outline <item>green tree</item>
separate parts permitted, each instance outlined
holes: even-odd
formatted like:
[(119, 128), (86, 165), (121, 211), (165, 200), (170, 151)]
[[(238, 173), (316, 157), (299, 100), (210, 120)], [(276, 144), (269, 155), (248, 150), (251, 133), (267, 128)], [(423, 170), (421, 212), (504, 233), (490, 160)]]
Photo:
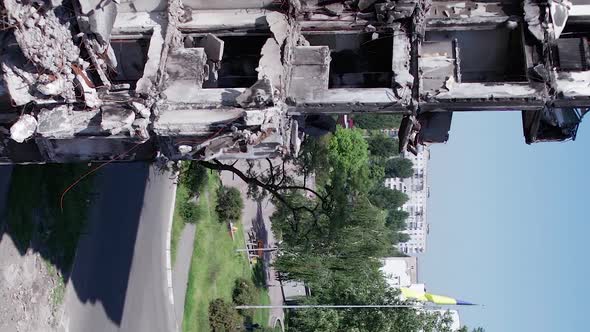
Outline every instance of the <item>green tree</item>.
[(366, 188), (369, 176), (368, 159), (368, 145), (363, 136), (362, 131), (355, 129), (345, 129), (339, 126), (331, 138), (328, 144), (328, 161), (331, 168), (331, 175), (332, 183), (338, 186), (344, 186), (348, 185), (355, 190), (362, 190)]
[(212, 332), (236, 332), (241, 330), (243, 325), (243, 319), (231, 303), (228, 303), (221, 299), (215, 299), (209, 303), (208, 315), (209, 319), (209, 324)]
[(353, 119), (356, 127), (364, 129), (372, 130), (383, 129), (390, 129), (399, 128), (402, 118), (402, 116), (397, 114), (357, 114), (359, 115), (354, 115)]
[(336, 310), (330, 309), (305, 309), (301, 310), (295, 310), (289, 317), (289, 327), (295, 331), (306, 332), (337, 332), (342, 331), (340, 328), (340, 315)]
[(207, 181), (207, 169), (195, 161), (182, 161), (180, 169), (179, 181), (187, 187), (191, 196), (198, 195), (198, 194)]
[(412, 161), (406, 158), (394, 158), (387, 161), (385, 167), (385, 176), (388, 177), (406, 178), (410, 177), (414, 174), (413, 165)]
[(241, 214), (244, 204), (240, 193), (238, 189), (230, 187), (221, 186), (217, 192), (217, 203), (216, 210), (220, 222), (235, 222), (240, 220)]
[(379, 133), (374, 135), (370, 136), (368, 140), (369, 150), (372, 156), (379, 158), (386, 158), (400, 154), (399, 153), (398, 148), (398, 144), (397, 140)]
[[(232, 294), (232, 300), (235, 305), (251, 305), (256, 303), (257, 293), (256, 287), (251, 279), (239, 278), (235, 280), (234, 288)], [(243, 316), (247, 316), (252, 317), (254, 313), (253, 309), (249, 309), (245, 310), (241, 310), (240, 312)]]
[(379, 208), (389, 210), (393, 210), (401, 208), (408, 200), (408, 196), (404, 193), (398, 190), (387, 188), (383, 184), (379, 184), (369, 192), (369, 198), (372, 204)]

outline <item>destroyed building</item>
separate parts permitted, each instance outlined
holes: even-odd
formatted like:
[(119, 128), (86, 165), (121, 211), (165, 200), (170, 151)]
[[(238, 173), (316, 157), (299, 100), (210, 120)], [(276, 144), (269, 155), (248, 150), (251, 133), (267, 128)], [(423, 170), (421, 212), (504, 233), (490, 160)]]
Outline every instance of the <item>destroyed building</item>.
[(295, 154), (306, 131), (322, 126), (312, 119), (325, 114), (367, 112), (404, 114), (400, 135), (400, 148), (415, 151), (418, 145), (447, 141), (453, 112), (468, 111), (522, 111), (524, 137), (527, 143), (575, 139), (578, 126), (590, 106), (590, 0), (509, 0), (451, 1), (421, 0), (213, 0), (1, 0), (0, 19), (0, 163), (96, 161), (107, 160), (149, 160), (161, 155), (171, 159), (248, 159)]

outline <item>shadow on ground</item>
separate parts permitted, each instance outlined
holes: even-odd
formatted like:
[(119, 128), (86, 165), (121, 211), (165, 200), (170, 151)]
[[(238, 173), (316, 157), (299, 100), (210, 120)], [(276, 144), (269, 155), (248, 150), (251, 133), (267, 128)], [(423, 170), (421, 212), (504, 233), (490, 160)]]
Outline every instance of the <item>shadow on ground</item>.
[(90, 168), (85, 164), (6, 166), (0, 167), (0, 214), (3, 221), (0, 225), (0, 240), (5, 233), (14, 241), (22, 256), (30, 250), (37, 252), (60, 271), (65, 281), (70, 283), (81, 303), (101, 303), (109, 319), (119, 326), (121, 322), (144, 194), (149, 174), (149, 165), (142, 163), (109, 164), (94, 175), (81, 182), (64, 197), (63, 212), (60, 208), (60, 197), (64, 190)]
[[(268, 247), (269, 243), (269, 236), (268, 231), (264, 222), (264, 218), (262, 206), (262, 202), (258, 200), (257, 204), (257, 208), (256, 217), (252, 219), (252, 230), (254, 233), (257, 240), (261, 240), (264, 245), (264, 247)], [(270, 279), (268, 275), (269, 267), (271, 261), (272, 253), (268, 251), (263, 251), (263, 264), (257, 264), (253, 269), (255, 283), (260, 287), (262, 286), (266, 287), (268, 279)]]

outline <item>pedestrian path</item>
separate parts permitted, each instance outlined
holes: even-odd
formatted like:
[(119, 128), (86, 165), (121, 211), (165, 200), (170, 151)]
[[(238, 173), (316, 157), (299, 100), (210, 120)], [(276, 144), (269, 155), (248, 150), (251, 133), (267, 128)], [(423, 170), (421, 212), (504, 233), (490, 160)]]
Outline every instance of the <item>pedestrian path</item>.
[(188, 280), (190, 267), (194, 245), (196, 226), (195, 224), (186, 224), (181, 234), (178, 244), (177, 251), (172, 273), (174, 300), (174, 304), (178, 327), (182, 330), (182, 324), (184, 312), (184, 306)]

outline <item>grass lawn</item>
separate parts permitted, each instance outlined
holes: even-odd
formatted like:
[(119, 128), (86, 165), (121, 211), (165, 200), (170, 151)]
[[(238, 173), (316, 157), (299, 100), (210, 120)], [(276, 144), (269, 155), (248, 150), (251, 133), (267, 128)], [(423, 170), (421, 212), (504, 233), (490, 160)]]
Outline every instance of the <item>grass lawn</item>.
[[(244, 248), (244, 238), (241, 224), (237, 226), (239, 228), (233, 241), (230, 236), (227, 226), (218, 222), (215, 210), (216, 191), (218, 184), (218, 176), (209, 176), (208, 183), (201, 195), (198, 203), (200, 212), (195, 239), (195, 244), (191, 264), (185, 304), (182, 330), (186, 332), (194, 331), (198, 332), (209, 331), (208, 314), (208, 303), (218, 297), (230, 302), (235, 280), (239, 278), (255, 278), (244, 253), (236, 253), (235, 248)], [(268, 310), (256, 311), (253, 321), (263, 326), (267, 326), (269, 315)], [(260, 288), (259, 298), (260, 304), (268, 304), (270, 301), (266, 290)]]

